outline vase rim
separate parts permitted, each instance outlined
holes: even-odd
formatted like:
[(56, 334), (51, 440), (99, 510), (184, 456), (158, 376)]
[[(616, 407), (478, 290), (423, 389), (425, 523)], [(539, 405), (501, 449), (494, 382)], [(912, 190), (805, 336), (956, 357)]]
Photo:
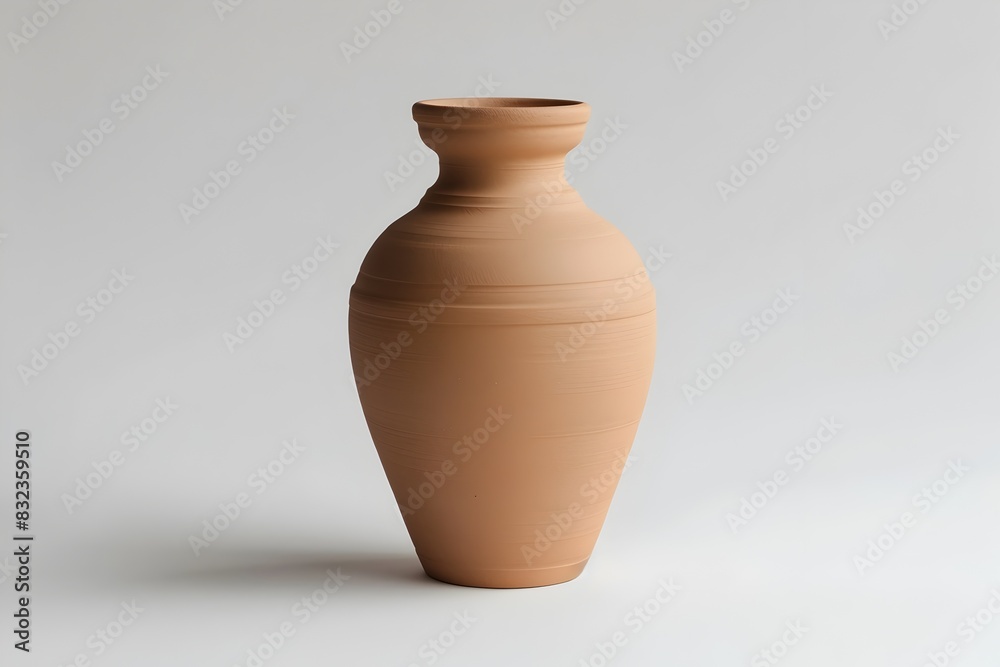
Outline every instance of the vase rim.
[(423, 100), (412, 105), (413, 118), (419, 123), (454, 127), (458, 124), (469, 122), (474, 124), (507, 125), (554, 125), (586, 123), (590, 115), (590, 105), (580, 101), (564, 99), (513, 97), (467, 97), (463, 98), (440, 98)]

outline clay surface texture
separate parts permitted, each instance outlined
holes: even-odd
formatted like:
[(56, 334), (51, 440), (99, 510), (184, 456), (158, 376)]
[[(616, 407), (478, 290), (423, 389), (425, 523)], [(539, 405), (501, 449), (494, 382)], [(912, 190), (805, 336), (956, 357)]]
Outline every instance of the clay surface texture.
[(565, 155), (582, 140), (590, 113), (588, 104), (571, 101), (513, 98), (462, 98), (422, 101), (412, 108), (421, 138), (440, 156), (440, 176), (414, 209), (390, 225), (371, 247), (351, 291), (349, 327), (353, 370), (370, 433), (423, 568), (433, 578), (457, 584), (501, 589), (561, 583), (579, 576), (592, 552), (629, 453), (647, 396), (655, 350), (655, 295), (641, 258), (621, 232), (587, 207), (565, 178)]

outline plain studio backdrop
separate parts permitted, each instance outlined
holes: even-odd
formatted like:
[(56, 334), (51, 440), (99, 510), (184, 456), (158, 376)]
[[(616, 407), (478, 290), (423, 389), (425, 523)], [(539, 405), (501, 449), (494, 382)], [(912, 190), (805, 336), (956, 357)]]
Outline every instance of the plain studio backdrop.
[[(1000, 287), (998, 205), (1000, 6), (987, 0), (506, 1), (410, 0), (347, 2), (252, 0), (115, 1), (9, 0), (3, 3), (0, 288), (2, 302), (0, 607), (3, 665), (718, 665), (996, 665), (1000, 651)], [(409, 106), (419, 99), (481, 95), (582, 99), (594, 107), (587, 138), (566, 162), (574, 184), (592, 208), (618, 226), (642, 254), (657, 292), (659, 342), (653, 384), (629, 463), (590, 565), (577, 581), (541, 589), (494, 591), (448, 586), (423, 577), (367, 431), (350, 370), (346, 327), (349, 289), (370, 244), (389, 223), (413, 207), (437, 174), (436, 158), (420, 148)], [(31, 654), (14, 650), (14, 440), (21, 429), (31, 436)]]

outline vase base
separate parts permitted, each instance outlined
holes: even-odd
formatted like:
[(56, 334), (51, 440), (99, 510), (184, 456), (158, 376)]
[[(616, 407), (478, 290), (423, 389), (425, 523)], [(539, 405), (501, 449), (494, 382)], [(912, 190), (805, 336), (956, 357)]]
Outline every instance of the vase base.
[(549, 568), (527, 569), (494, 570), (452, 566), (437, 564), (421, 559), (422, 566), (428, 576), (441, 582), (468, 587), (505, 589), (539, 587), (565, 583), (578, 577), (584, 569), (589, 559), (576, 563)]

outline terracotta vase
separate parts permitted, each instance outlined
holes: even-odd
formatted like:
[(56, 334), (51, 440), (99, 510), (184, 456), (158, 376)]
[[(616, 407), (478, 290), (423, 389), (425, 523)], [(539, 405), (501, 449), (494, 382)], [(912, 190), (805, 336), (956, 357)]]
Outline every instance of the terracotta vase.
[(614, 226), (589, 209), (564, 177), (566, 154), (582, 140), (591, 108), (580, 102), (513, 97), (427, 100), (412, 106), (421, 139), (440, 156), (440, 176), (414, 209), (386, 228), (368, 252), (350, 295), (349, 333), (353, 367), (363, 410), (379, 456), (423, 568), (432, 578), (461, 585), (498, 588), (543, 586), (578, 577), (590, 557), (636, 433), (651, 378), (655, 344), (655, 296), (640, 256)]

